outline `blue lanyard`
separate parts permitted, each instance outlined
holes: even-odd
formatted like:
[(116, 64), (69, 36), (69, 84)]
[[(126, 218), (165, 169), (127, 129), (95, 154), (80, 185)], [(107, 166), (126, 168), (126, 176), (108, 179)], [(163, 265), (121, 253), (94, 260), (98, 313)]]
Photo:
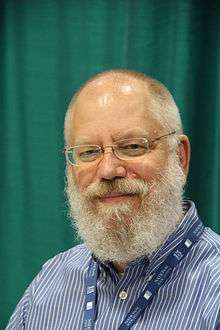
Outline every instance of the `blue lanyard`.
[[(118, 330), (125, 330), (129, 329), (136, 323), (138, 319), (144, 312), (147, 306), (149, 306), (153, 299), (159, 289), (169, 277), (171, 275), (172, 271), (187, 254), (192, 247), (199, 239), (204, 229), (204, 227), (199, 218), (192, 227), (185, 237), (174, 249), (168, 256), (164, 261), (160, 267), (155, 271), (153, 276), (140, 296), (133, 305), (120, 326)], [(89, 266), (87, 278), (86, 297), (85, 308), (84, 321), (83, 330), (93, 330), (95, 325), (97, 304), (97, 281), (99, 274), (99, 270), (98, 263), (92, 258)]]

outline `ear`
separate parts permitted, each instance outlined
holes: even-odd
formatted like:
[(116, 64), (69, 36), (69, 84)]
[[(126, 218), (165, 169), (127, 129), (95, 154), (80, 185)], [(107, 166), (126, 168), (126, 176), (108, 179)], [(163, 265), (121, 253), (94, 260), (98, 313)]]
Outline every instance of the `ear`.
[(187, 178), (189, 168), (190, 156), (190, 143), (188, 137), (185, 135), (181, 134), (180, 136), (179, 134), (179, 142), (178, 151), (178, 155), (180, 162), (181, 168), (182, 166), (183, 171)]

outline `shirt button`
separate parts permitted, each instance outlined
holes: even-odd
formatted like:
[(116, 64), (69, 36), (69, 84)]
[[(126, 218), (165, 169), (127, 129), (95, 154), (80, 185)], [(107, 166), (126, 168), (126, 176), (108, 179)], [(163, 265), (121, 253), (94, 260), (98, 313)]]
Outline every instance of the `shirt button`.
[(126, 300), (128, 296), (127, 292), (125, 291), (121, 291), (119, 294), (119, 298), (122, 300)]

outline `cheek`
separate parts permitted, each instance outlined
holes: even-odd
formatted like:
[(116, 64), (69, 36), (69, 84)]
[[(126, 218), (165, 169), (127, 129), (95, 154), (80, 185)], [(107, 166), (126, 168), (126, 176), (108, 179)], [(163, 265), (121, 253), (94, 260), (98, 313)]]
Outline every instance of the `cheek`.
[(133, 164), (131, 168), (129, 169), (128, 167), (128, 175), (126, 175), (130, 178), (134, 178), (141, 179), (145, 181), (149, 181), (149, 180), (157, 178), (158, 176), (165, 166), (165, 161), (158, 161), (143, 160), (143, 161), (137, 164)]
[(94, 174), (93, 175), (93, 171), (91, 170), (75, 167), (74, 169), (73, 167), (71, 168), (72, 174), (73, 176), (77, 186), (80, 190), (82, 190), (90, 184), (92, 183)]

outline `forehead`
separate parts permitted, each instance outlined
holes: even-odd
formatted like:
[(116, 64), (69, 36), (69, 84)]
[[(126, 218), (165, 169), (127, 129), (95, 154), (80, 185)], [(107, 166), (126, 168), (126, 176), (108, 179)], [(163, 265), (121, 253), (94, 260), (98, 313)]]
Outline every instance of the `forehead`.
[(159, 130), (160, 125), (153, 115), (153, 106), (152, 98), (143, 83), (134, 79), (124, 79), (104, 80), (102, 79), (93, 83), (92, 83), (81, 92), (74, 106), (72, 119), (71, 120), (70, 131), (71, 141), (78, 139), (82, 137), (95, 138), (99, 139), (111, 136), (114, 139), (123, 135), (124, 132), (128, 132), (132, 134), (132, 130), (138, 134), (150, 133), (154, 130)]

